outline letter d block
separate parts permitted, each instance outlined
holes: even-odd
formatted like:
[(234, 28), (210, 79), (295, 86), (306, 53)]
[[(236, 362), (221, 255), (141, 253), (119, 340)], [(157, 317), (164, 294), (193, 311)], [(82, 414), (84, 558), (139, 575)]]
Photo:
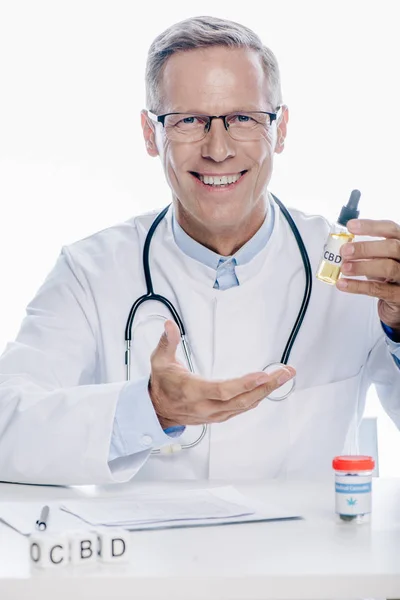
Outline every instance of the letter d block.
[(91, 564), (96, 562), (98, 557), (97, 555), (98, 549), (98, 540), (96, 532), (81, 530), (68, 532), (69, 546), (69, 553), (70, 561), (74, 566), (81, 565)]
[(99, 553), (99, 557), (101, 561), (111, 563), (121, 563), (129, 561), (129, 532), (123, 529), (115, 528), (103, 528), (98, 530), (97, 530)]
[(31, 535), (29, 539), (29, 546), (30, 560), (31, 564), (37, 567), (44, 568), (62, 567), (67, 565), (69, 561), (69, 552), (68, 537), (64, 534), (49, 534), (44, 532), (37, 534)]

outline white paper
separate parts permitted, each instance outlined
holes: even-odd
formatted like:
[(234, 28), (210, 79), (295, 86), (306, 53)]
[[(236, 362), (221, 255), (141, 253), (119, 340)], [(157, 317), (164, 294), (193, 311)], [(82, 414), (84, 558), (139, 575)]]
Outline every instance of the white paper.
[(37, 532), (36, 521), (40, 516), (43, 505), (47, 504), (50, 508), (47, 532), (63, 532), (71, 530), (85, 530), (103, 526), (121, 527), (128, 530), (158, 529), (177, 527), (189, 527), (297, 518), (300, 516), (279, 506), (257, 503), (241, 494), (231, 485), (219, 488), (186, 490), (169, 492), (163, 491), (148, 493), (138, 493), (131, 496), (83, 499), (52, 502), (26, 502), (20, 501), (0, 502), (0, 520), (24, 535), (28, 535)]
[(260, 506), (255, 507), (253, 502), (242, 495), (232, 486), (227, 486), (222, 488), (204, 489), (198, 489), (170, 492), (164, 492), (157, 494), (139, 494), (130, 497), (109, 499), (98, 499), (87, 501), (67, 501), (60, 508), (79, 517), (87, 523), (96, 526), (108, 526), (121, 527), (131, 530), (218, 524), (266, 520), (295, 518), (299, 516), (280, 508), (276, 508)]
[(254, 512), (248, 507), (237, 504), (220, 496), (217, 490), (209, 490), (187, 490), (179, 492), (157, 494), (159, 495), (142, 494), (128, 498), (108, 500), (101, 499), (89, 502), (68, 502), (62, 505), (63, 509), (79, 517), (92, 525), (114, 525), (160, 522), (180, 520), (211, 519), (244, 516)]

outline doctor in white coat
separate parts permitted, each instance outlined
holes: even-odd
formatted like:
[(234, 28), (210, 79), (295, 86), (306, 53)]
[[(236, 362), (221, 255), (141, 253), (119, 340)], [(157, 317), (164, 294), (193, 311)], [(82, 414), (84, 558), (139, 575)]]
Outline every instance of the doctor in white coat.
[[(8, 344), (0, 360), (0, 480), (47, 484), (101, 484), (126, 481), (131, 478), (156, 479), (317, 477), (330, 474), (333, 455), (357, 451), (357, 432), (369, 386), (375, 383), (382, 404), (396, 425), (400, 427), (400, 227), (391, 221), (352, 220), (348, 230), (369, 238), (342, 246), (344, 278), (334, 287), (314, 279), (330, 226), (324, 218), (290, 210), (309, 254), (314, 284), (306, 315), (290, 354), (290, 365), (269, 376), (262, 371), (268, 363), (279, 362), (303, 298), (305, 275), (299, 249), (286, 219), (268, 188), (275, 154), (284, 151), (289, 109), (282, 103), (279, 72), (275, 57), (253, 32), (238, 24), (203, 16), (176, 24), (160, 35), (150, 47), (146, 73), (147, 108), (141, 117), (148, 155), (161, 159), (173, 202), (153, 235), (149, 259), (154, 291), (172, 302), (184, 322), (195, 374), (186, 365), (177, 327), (166, 307), (152, 300), (141, 305), (133, 321), (130, 380), (126, 379), (124, 330), (131, 305), (147, 291), (142, 262), (144, 241), (157, 212), (139, 216), (63, 248), (54, 268), (30, 304), (16, 340)], [(265, 398), (285, 380), (296, 378), (294, 393), (280, 403)], [(176, 448), (193, 445), (174, 453), (155, 452), (158, 448)]]

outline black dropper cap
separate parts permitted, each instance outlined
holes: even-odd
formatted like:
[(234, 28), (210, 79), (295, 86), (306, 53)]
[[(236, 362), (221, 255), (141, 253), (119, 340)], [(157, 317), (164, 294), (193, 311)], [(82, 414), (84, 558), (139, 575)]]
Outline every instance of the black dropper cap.
[(359, 190), (352, 190), (347, 206), (343, 206), (340, 213), (337, 223), (346, 227), (349, 220), (358, 218), (359, 215), (358, 204), (361, 194)]

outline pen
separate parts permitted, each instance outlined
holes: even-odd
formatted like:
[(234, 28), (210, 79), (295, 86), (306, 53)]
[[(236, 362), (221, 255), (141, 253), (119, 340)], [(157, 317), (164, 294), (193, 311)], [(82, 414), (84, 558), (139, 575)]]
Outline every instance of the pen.
[(46, 505), (42, 508), (41, 513), (39, 518), (36, 522), (36, 527), (37, 529), (42, 531), (46, 529), (47, 527), (47, 521), (49, 514), (49, 506)]

